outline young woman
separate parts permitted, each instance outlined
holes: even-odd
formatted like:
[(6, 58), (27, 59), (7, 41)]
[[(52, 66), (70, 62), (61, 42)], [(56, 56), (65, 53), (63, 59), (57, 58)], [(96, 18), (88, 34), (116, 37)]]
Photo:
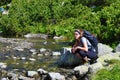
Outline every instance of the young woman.
[(84, 37), (83, 36), (83, 30), (78, 30), (77, 28), (74, 33), (75, 39), (76, 41), (72, 48), (72, 53), (77, 55), (78, 57), (82, 59), (86, 62), (88, 62), (88, 58), (90, 58), (92, 61), (92, 59), (96, 59), (97, 57), (97, 55), (92, 49), (91, 43)]

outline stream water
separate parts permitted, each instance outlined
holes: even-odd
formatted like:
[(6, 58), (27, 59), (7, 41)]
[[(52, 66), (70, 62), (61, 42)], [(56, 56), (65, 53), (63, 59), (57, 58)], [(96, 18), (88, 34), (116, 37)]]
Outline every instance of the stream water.
[[(13, 49), (10, 49), (8, 47), (13, 44), (7, 43), (0, 43), (0, 62), (6, 63), (7, 65), (6, 71), (7, 70), (15, 69), (24, 70), (38, 70), (36, 69), (42, 68), (48, 71), (59, 71), (58, 65), (57, 62), (59, 60), (60, 56), (52, 56), (50, 55), (44, 56), (32, 55), (34, 54), (30, 53), (30, 49), (24, 49), (24, 51), (17, 51)], [(49, 53), (55, 51), (59, 52), (62, 48), (63, 47), (68, 46), (68, 43), (65, 41), (64, 40), (56, 41), (52, 39), (45, 39), (47, 40), (37, 38), (34, 38), (30, 39), (23, 39), (29, 42), (33, 43), (33, 45), (31, 49), (34, 49), (39, 52), (40, 49), (43, 48), (49, 51)], [(6, 48), (7, 48), (9, 49), (3, 49)]]

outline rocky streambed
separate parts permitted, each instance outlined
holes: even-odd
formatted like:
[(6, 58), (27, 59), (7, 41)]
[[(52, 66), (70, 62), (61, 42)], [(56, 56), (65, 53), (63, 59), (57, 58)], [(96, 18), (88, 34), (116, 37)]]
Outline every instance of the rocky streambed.
[[(54, 72), (62, 72), (60, 68), (58, 68), (58, 62), (61, 54), (60, 53), (62, 47), (67, 45), (68, 44), (63, 41), (56, 41), (53, 39), (34, 38), (25, 38), (21, 39), (17, 38), (6, 38), (0, 37), (0, 63), (1, 75), (1, 79), (6, 80), (7, 80), (7, 78), (14, 75), (14, 76), (18, 76), (18, 74), (20, 75), (19, 78), (21, 75), (28, 76), (33, 77), (33, 75), (31, 76), (30, 75), (38, 72), (36, 71), (38, 70), (45, 70), (49, 72), (49, 71)], [(26, 78), (25, 80), (30, 80)], [(12, 80), (16, 80), (18, 79), (14, 79)], [(10, 72), (10, 76), (9, 74)], [(34, 80), (34, 78), (32, 79)]]
[[(98, 58), (96, 63), (92, 64), (85, 65), (81, 64), (81, 60), (76, 56), (72, 54), (71, 53), (71, 48), (66, 47), (64, 46), (68, 46), (68, 44), (65, 40), (61, 40), (64, 38), (62, 37), (54, 37), (54, 39), (49, 39), (45, 37), (47, 36), (43, 36), (43, 38), (25, 38), (21, 39), (15, 38), (6, 38), (0, 37), (0, 80), (90, 80), (91, 76), (95, 74), (98, 70), (106, 68), (109, 66), (109, 60), (114, 59), (120, 60), (120, 53), (118, 49), (119, 49), (119, 44), (117, 49), (116, 47), (116, 52), (112, 52), (113, 50), (112, 48), (107, 45), (100, 43), (98, 45), (98, 49), (99, 53), (98, 54), (99, 58)], [(37, 34), (37, 35), (34, 36), (40, 37), (42, 36)], [(73, 68), (73, 64), (75, 65)], [(26, 36), (29, 37), (29, 35)], [(58, 40), (61, 39), (60, 41)]]

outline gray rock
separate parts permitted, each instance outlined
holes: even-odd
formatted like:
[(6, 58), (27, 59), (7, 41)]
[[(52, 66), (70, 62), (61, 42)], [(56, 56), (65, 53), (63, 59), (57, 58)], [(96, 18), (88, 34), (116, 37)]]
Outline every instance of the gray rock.
[(116, 48), (115, 50), (116, 52), (120, 52), (120, 43), (119, 43)]
[(41, 48), (40, 51), (40, 53), (45, 53), (47, 50), (45, 48)]
[(34, 78), (30, 78), (22, 76), (18, 77), (19, 80), (37, 80)]
[(98, 62), (96, 63), (95, 63), (89, 66), (90, 71), (91, 73), (95, 73), (99, 70), (104, 68), (102, 64), (103, 63)]
[(10, 72), (7, 74), (8, 79), (11, 80), (18, 80), (18, 75), (14, 73)]
[[(89, 66), (83, 65), (79, 66), (78, 66), (74, 68), (74, 71), (80, 74), (78, 75), (81, 77), (83, 77), (88, 71)], [(76, 74), (76, 73), (75, 72), (75, 74)]]
[(40, 74), (44, 74), (42, 75), (49, 73), (43, 69), (39, 68), (41, 69), (39, 69), (36, 71)]
[(31, 53), (35, 53), (36, 51), (36, 49), (30, 49), (29, 52)]
[(0, 80), (9, 80), (7, 78), (3, 78)]
[(57, 40), (61, 40), (65, 38), (63, 36), (59, 36), (58, 38), (58, 36), (54, 36), (53, 39)]
[(37, 75), (39, 74), (35, 71), (27, 71), (27, 76), (30, 77), (35, 77), (33, 76)]
[(29, 58), (30, 61), (35, 61), (37, 60), (33, 58)]
[(49, 74), (48, 72), (47, 80), (65, 80), (65, 76), (61, 75), (60, 73), (50, 72)]
[(62, 54), (59, 52), (52, 52), (52, 56), (60, 56)]
[(26, 57), (21, 57), (20, 59), (22, 60), (26, 60)]
[(82, 63), (82, 60), (75, 55), (71, 53), (71, 48), (63, 48), (61, 52), (61, 55), (59, 61), (59, 65), (62, 66), (71, 66), (78, 65)]
[(103, 55), (111, 53), (113, 50), (110, 46), (100, 43), (98, 45), (98, 56), (103, 56)]
[(38, 38), (47, 39), (48, 37), (48, 35), (42, 34), (34, 34), (30, 33), (23, 36), (26, 38)]
[(0, 68), (4, 69), (5, 68), (7, 67), (7, 64), (5, 63), (0, 62)]

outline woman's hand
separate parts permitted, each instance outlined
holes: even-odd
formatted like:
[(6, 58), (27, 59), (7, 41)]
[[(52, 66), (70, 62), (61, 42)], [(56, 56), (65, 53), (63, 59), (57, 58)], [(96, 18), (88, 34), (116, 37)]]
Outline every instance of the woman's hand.
[(81, 47), (77, 46), (75, 47), (73, 47), (71, 51), (73, 52), (71, 53), (75, 53), (75, 51)]
[(76, 50), (74, 46), (71, 50), (73, 54), (74, 53), (75, 53)]

